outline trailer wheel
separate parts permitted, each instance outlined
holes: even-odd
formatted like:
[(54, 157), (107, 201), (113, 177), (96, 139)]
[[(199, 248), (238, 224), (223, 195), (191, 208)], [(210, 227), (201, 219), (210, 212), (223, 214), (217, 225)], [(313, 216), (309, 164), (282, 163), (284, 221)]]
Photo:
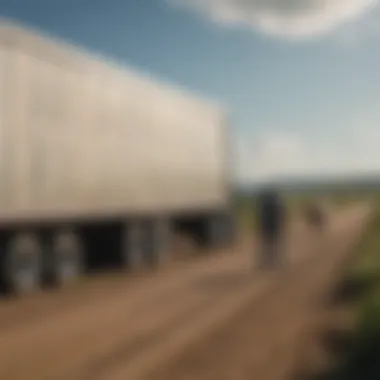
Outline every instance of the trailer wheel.
[(51, 241), (51, 248), (49, 253), (48, 262), (49, 260), (47, 277), (49, 281), (55, 285), (60, 285), (60, 286), (69, 284), (77, 280), (81, 275), (83, 271), (84, 249), (81, 241), (77, 234), (71, 231), (60, 231), (54, 235)]
[(30, 293), (38, 289), (40, 285), (42, 268), (42, 259), (43, 251), (42, 246), (38, 238), (33, 234), (26, 233), (17, 235), (9, 240), (6, 245), (4, 259), (2, 267), (4, 283), (6, 291), (18, 294), (25, 294)]

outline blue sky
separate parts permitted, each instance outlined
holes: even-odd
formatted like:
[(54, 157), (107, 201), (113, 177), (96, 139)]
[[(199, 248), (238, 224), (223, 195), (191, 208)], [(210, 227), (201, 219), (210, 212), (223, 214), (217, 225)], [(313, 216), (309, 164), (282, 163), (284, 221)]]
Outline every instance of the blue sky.
[(356, 173), (360, 171), (380, 171), (380, 155), (374, 141), (380, 139), (380, 2), (376, 0), (204, 0), (70, 0), (63, 1), (42, 0), (0, 0), (0, 14), (50, 32), (62, 38), (111, 57), (165, 80), (220, 101), (228, 107), (234, 126), (233, 135), (236, 159), (236, 177), (239, 182), (259, 181), (271, 177)]

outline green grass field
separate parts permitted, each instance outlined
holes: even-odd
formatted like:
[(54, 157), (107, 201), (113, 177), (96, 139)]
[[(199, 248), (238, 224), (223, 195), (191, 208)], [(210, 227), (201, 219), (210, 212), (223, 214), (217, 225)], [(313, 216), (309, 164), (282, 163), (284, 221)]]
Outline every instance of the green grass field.
[(352, 333), (352, 343), (347, 349), (339, 368), (329, 379), (334, 380), (380, 380), (380, 194), (370, 194), (369, 199), (373, 202), (374, 210), (373, 218), (358, 247), (357, 254), (348, 270), (346, 281), (350, 284), (352, 289), (351, 300), (355, 316), (355, 321), (354, 330)]

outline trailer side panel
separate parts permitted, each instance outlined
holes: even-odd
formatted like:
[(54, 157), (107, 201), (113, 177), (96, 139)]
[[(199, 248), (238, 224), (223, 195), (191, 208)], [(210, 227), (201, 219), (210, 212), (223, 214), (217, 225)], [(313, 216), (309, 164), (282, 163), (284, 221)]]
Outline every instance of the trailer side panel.
[(77, 65), (51, 60), (48, 55), (39, 56), (33, 45), (34, 39), (22, 34), (7, 47), (8, 63), (5, 68), (6, 81), (2, 81), (2, 94), (8, 94), (3, 106), (7, 109), (1, 131), (6, 135), (8, 149), (3, 154), (1, 177), (6, 179), (1, 200), (1, 208), (9, 212), (20, 210), (66, 212), (70, 209), (99, 214), (113, 210), (122, 210), (126, 212), (174, 212), (184, 210), (203, 209), (217, 209), (225, 206), (228, 198), (228, 188), (225, 173), (226, 160), (223, 140), (224, 126), (223, 113), (218, 109), (174, 91), (166, 86), (149, 82), (126, 70), (120, 70), (84, 56), (73, 57), (73, 62), (77, 61)]

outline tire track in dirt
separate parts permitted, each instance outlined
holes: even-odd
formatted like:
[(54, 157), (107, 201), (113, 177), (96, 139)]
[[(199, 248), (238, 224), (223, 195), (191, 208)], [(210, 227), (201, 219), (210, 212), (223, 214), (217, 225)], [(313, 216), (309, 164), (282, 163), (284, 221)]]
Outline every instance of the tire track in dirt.
[[(177, 282), (171, 283), (169, 289), (167, 287), (150, 289), (148, 293), (144, 292), (145, 298), (136, 296), (131, 300), (127, 294), (123, 294), (123, 298), (117, 298), (117, 304), (113, 304), (104, 310), (98, 307), (107, 307), (107, 303), (96, 304), (84, 313), (80, 310), (61, 318), (50, 320), (48, 324), (42, 322), (23, 331), (17, 330), (14, 334), (10, 333), (0, 336), (0, 347), (6, 348), (6, 352), (0, 356), (0, 372), (12, 363), (10, 359), (16, 355), (23, 362), (23, 366), (31, 371), (36, 367), (50, 361), (61, 363), (60, 354), (64, 350), (74, 357), (87, 355), (82, 346), (85, 340), (92, 350), (95, 346), (103, 352), (109, 340), (113, 343), (115, 339), (115, 326), (130, 326), (131, 331), (127, 331), (129, 337), (133, 337), (133, 335), (140, 324), (144, 326), (150, 321), (157, 324), (162, 320), (166, 320), (172, 314), (178, 312), (187, 307), (190, 309), (205, 297), (198, 293), (192, 293), (188, 286), (185, 277), (182, 284)], [(31, 346), (38, 341), (39, 350), (34, 352)]]
[[(168, 329), (186, 323), (187, 319), (192, 318), (203, 310), (210, 301), (205, 298), (189, 296), (185, 302), (166, 308), (163, 312), (154, 314), (150, 313), (132, 321), (126, 318), (125, 325), (133, 323), (129, 328), (124, 327), (124, 332), (121, 327), (119, 333), (115, 331), (115, 326), (122, 326), (122, 321), (111, 321), (107, 328), (100, 328), (98, 332), (85, 336), (80, 336), (54, 348), (53, 352), (41, 349), (35, 357), (28, 355), (27, 359), (23, 358), (23, 363), (25, 375), (31, 371), (38, 372), (40, 378), (53, 379), (71, 379), (88, 377), (92, 378), (91, 374), (101, 371), (102, 366), (110, 365), (116, 361), (120, 355), (133, 357), (134, 352), (138, 351), (164, 335)], [(62, 358), (63, 351), (69, 353), (67, 360)], [(86, 349), (83, 348), (83, 339), (86, 339)], [(92, 369), (90, 375), (85, 374)], [(45, 364), (45, 359), (49, 365)]]
[[(206, 311), (211, 310), (217, 307), (226, 296), (220, 293), (215, 296), (207, 295), (200, 303), (193, 307), (180, 309), (179, 316), (166, 318), (162, 316), (162, 321), (151, 325), (142, 323), (141, 334), (135, 338), (130, 335), (124, 335), (120, 345), (117, 345), (113, 352), (105, 348), (103, 357), (96, 355), (89, 355), (92, 357), (90, 365), (80, 367), (85, 368), (89, 369), (79, 374), (70, 373), (61, 378), (64, 379), (83, 379), (94, 380), (100, 378), (106, 373), (108, 369), (120, 365), (120, 363), (131, 362), (139, 359), (142, 355), (146, 355), (146, 350), (153, 346), (157, 346), (175, 331), (183, 330), (183, 326), (189, 325), (203, 315)], [(83, 375), (87, 371), (87, 376)]]
[(270, 284), (270, 278), (262, 279), (254, 288), (250, 287), (240, 290), (239, 294), (224, 298), (221, 302), (213, 308), (209, 308), (205, 310), (194, 320), (189, 324), (180, 326), (178, 329), (172, 330), (165, 340), (161, 341), (145, 350), (131, 362), (126, 365), (127, 361), (119, 362), (118, 365), (107, 369), (109, 370), (94, 379), (99, 380), (140, 379), (144, 375), (145, 371), (150, 370), (163, 361), (167, 360), (185, 348), (192, 340), (200, 335), (205, 334), (211, 329), (216, 328), (218, 324), (227, 318), (233, 310), (239, 309), (247, 300), (259, 295)]
[[(12, 363), (11, 358), (17, 356), (27, 369), (27, 363), (33, 362), (31, 370), (36, 367), (36, 363), (43, 361), (46, 366), (52, 356), (59, 356), (64, 347), (71, 354), (84, 343), (80, 340), (87, 340), (90, 345), (92, 341), (97, 341), (103, 350), (104, 340), (108, 337), (118, 336), (114, 330), (108, 335), (109, 326), (114, 329), (115, 324), (121, 326), (130, 324), (134, 327), (139, 321), (139, 317), (143, 314), (151, 315), (157, 313), (157, 310), (172, 299), (176, 300), (174, 308), (181, 308), (181, 302), (188, 303), (190, 298), (184, 291), (189, 280), (211, 275), (219, 270), (224, 270), (235, 267), (240, 268), (242, 264), (240, 260), (236, 261), (236, 257), (215, 257), (208, 260), (208, 266), (197, 268), (197, 265), (193, 266), (190, 271), (186, 270), (182, 274), (177, 274), (171, 279), (164, 278), (162, 282), (152, 287), (147, 285), (144, 289), (138, 288), (135, 294), (124, 294), (116, 299), (109, 301), (99, 300), (97, 304), (83, 307), (84, 311), (76, 309), (66, 315), (61, 315), (55, 318), (24, 326), (20, 330), (8, 331), (0, 335), (0, 348), (5, 347), (1, 356), (0, 371), (7, 371), (7, 379), (9, 373), (16, 373), (8, 366)], [(41, 354), (41, 349), (33, 350), (36, 341), (39, 347), (48, 347), (45, 354)], [(39, 356), (41, 360), (36, 360), (35, 355)], [(82, 352), (83, 348), (77, 350)]]

